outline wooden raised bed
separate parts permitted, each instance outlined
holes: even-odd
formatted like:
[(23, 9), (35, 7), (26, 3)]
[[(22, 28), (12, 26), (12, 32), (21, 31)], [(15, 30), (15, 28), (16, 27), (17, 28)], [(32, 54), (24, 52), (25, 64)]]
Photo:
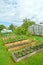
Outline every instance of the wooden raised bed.
[(20, 41), (12, 43), (5, 44), (6, 48), (7, 47), (14, 45), (21, 44), (29, 43), (31, 41), (29, 40), (22, 40), (24, 41)]
[(18, 50), (25, 47), (30, 46), (30, 44), (28, 44), (24, 45), (15, 47), (9, 48), (8, 51)]
[(17, 62), (28, 57), (32, 56), (32, 55), (37, 53), (41, 51), (43, 51), (43, 43), (37, 46), (32, 46), (34, 47), (30, 46), (32, 47), (28, 47), (24, 49), (23, 48), (21, 52), (21, 50), (19, 51), (14, 52), (12, 53), (12, 57), (15, 62)]
[(20, 61), (33, 55), (41, 51), (43, 51), (43, 49), (39, 49), (39, 50), (33, 52), (24, 56), (20, 58), (15, 58), (17, 57), (13, 54), (15, 53), (12, 53), (12, 57), (15, 62), (19, 62)]

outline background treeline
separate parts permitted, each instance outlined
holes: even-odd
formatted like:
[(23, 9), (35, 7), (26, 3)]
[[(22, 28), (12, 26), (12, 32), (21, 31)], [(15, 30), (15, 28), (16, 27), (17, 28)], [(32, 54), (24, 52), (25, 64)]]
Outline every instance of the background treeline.
[(23, 20), (23, 24), (22, 25), (18, 27), (13, 25), (14, 24), (10, 24), (9, 27), (7, 27), (4, 25), (0, 25), (0, 31), (3, 29), (7, 29), (11, 30), (16, 34), (21, 35), (25, 35), (26, 33), (26, 35), (30, 34), (28, 31), (28, 27), (34, 24), (35, 24), (35, 22), (30, 20), (31, 19), (27, 19), (27, 18)]

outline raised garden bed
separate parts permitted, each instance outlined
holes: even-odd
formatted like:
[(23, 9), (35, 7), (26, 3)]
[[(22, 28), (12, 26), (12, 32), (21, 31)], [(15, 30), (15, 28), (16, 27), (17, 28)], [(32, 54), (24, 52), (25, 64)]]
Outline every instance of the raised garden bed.
[(7, 44), (4, 45), (7, 47), (14, 45), (16, 45), (20, 44), (18, 45), (22, 44), (26, 44), (30, 42), (29, 40), (24, 40), (20, 41)]
[(15, 62), (17, 62), (28, 57), (29, 57), (34, 54), (42, 50), (43, 50), (43, 44), (39, 44), (41, 45), (30, 47), (28, 47), (24, 49), (17, 51), (12, 53), (12, 56)]
[(17, 50), (23, 48), (27, 46), (31, 46), (28, 44), (24, 44), (26, 45), (18, 45), (17, 47), (17, 45), (9, 47), (8, 50), (8, 51)]
[(10, 48), (21, 46), (28, 45), (26, 44), (30, 45), (27, 43), (23, 43), (25, 44), (21, 44), (13, 45), (9, 47), (8, 46), (8, 50)]
[(17, 50), (21, 48), (23, 48), (27, 46), (28, 46), (32, 45), (30, 44), (30, 40), (26, 39), (28, 40), (24, 40), (12, 43), (6, 44), (4, 45), (7, 47), (8, 51)]

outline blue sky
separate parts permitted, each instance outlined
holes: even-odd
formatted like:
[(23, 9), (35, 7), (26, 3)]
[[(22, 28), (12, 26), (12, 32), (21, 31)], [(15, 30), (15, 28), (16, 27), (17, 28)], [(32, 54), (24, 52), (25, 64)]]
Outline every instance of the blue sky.
[[(0, 23), (6, 23), (6, 24), (9, 23), (13, 23), (19, 25), (20, 23), (24, 18), (28, 18), (33, 20), (37, 22), (38, 24), (41, 20), (42, 23), (43, 19), (43, 0), (0, 0)], [(7, 21), (8, 22), (6, 22), (6, 21)], [(19, 21), (19, 22), (18, 23), (18, 21)], [(17, 23), (14, 23), (15, 22)]]

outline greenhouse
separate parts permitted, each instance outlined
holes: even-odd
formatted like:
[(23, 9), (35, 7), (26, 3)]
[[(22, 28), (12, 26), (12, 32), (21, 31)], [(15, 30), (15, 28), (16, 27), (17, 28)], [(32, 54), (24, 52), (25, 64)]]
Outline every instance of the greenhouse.
[(2, 36), (5, 36), (3, 37), (7, 36), (11, 36), (13, 32), (11, 31), (13, 30), (4, 29), (2, 30), (1, 31)]
[(4, 29), (0, 31), (2, 32), (0, 33), (11, 33), (13, 31), (11, 30)]
[(43, 25), (41, 24), (36, 24), (31, 26), (27, 29), (31, 32), (31, 33), (35, 35), (39, 35), (43, 36)]

